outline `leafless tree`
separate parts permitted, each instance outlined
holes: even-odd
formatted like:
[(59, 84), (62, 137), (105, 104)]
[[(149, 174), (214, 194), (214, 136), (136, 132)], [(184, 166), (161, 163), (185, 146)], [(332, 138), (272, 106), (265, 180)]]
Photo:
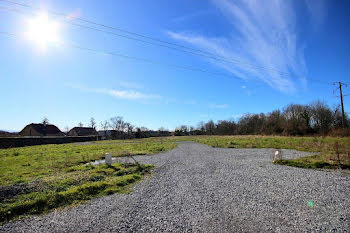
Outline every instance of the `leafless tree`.
[(189, 131), (189, 135), (194, 135), (195, 128), (193, 126), (189, 126), (188, 129)]
[(78, 127), (83, 127), (83, 123), (81, 122), (79, 122), (78, 125)]
[(205, 130), (207, 134), (212, 135), (215, 133), (215, 127), (216, 129), (215, 124), (212, 120), (208, 121), (204, 126)]
[(96, 122), (94, 118), (92, 117), (90, 118), (89, 127), (90, 127), (96, 130)]
[(47, 117), (45, 116), (42, 121), (42, 124), (47, 125), (45, 124), (49, 124), (49, 121)]
[(134, 126), (130, 123), (126, 122), (125, 124), (125, 128), (127, 133), (128, 138), (132, 138), (133, 136), (133, 132)]
[(111, 125), (111, 127), (115, 130), (117, 134), (116, 136), (117, 138), (121, 138), (125, 128), (125, 123), (123, 119), (123, 117), (119, 116), (115, 116), (117, 117), (114, 117), (110, 119)]
[(302, 114), (306, 111), (303, 105), (295, 104), (290, 104), (284, 109), (284, 113), (283, 114), (285, 118), (286, 122), (286, 124), (284, 128), (284, 133), (288, 135), (301, 135), (306, 134), (308, 127), (308, 123), (306, 120), (305, 115)]
[(311, 109), (312, 117), (309, 117), (312, 119), (313, 127), (314, 128), (316, 132), (318, 132), (322, 134), (327, 134), (330, 130), (332, 126), (333, 118), (333, 113), (331, 109), (323, 102), (319, 101), (316, 101), (310, 105)]
[(262, 133), (265, 134), (272, 135), (281, 134), (283, 131), (285, 124), (285, 120), (280, 110), (276, 110), (272, 112), (267, 114), (265, 122), (262, 128)]
[(160, 127), (158, 130), (159, 137), (160, 136), (169, 136), (169, 130), (164, 128), (165, 127)]
[(107, 131), (109, 127), (109, 123), (106, 119), (105, 121), (101, 122), (100, 126), (101, 128), (104, 132), (104, 136), (106, 137), (107, 135)]
[(232, 120), (221, 120), (223, 121), (218, 121), (216, 128), (216, 134), (221, 135), (234, 135), (236, 132), (237, 127), (236, 123)]

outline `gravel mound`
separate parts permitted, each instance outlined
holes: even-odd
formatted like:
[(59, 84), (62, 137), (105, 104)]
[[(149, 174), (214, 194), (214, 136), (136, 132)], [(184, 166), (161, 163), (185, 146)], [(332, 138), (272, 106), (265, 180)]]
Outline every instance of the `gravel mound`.
[[(143, 163), (156, 164), (156, 168), (153, 175), (136, 185), (133, 192), (129, 194), (117, 194), (95, 199), (86, 204), (41, 216), (33, 217), (6, 224), (0, 228), (0, 232), (186, 232), (324, 232), (334, 231), (341, 232), (350, 231), (350, 175), (339, 171), (310, 170), (277, 165), (270, 163), (274, 149), (233, 149), (215, 148), (195, 143), (187, 142), (180, 144), (178, 148), (161, 154), (146, 156), (134, 156), (137, 160)], [(284, 155), (292, 157), (306, 155), (308, 153), (284, 150)]]

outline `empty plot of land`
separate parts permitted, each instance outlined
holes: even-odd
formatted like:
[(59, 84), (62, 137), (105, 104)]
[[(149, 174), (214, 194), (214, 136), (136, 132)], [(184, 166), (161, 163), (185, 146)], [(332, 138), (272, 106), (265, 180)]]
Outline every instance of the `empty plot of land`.
[[(161, 154), (146, 156), (134, 156), (137, 160), (143, 163), (153, 164), (157, 166), (152, 176), (136, 185), (133, 192), (129, 194), (116, 194), (93, 200), (87, 204), (65, 210), (6, 224), (0, 227), (0, 231), (19, 232), (239, 232), (274, 231), (287, 232), (320, 231), (346, 231), (350, 229), (350, 176), (340, 171), (328, 171), (305, 169), (276, 165), (271, 164), (272, 149), (232, 149), (214, 148), (204, 145), (188, 142), (180, 144), (178, 148)], [(284, 151), (285, 156), (295, 156), (306, 155), (302, 152)]]

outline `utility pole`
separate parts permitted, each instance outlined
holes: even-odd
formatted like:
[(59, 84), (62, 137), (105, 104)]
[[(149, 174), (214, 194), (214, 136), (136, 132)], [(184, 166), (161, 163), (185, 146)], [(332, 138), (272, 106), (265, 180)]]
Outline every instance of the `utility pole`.
[(333, 85), (339, 84), (338, 85), (340, 86), (335, 90), (333, 91), (335, 91), (339, 88), (341, 102), (342, 114), (342, 127), (345, 128), (345, 115), (344, 110), (343, 99), (342, 86), (348, 87), (347, 86), (347, 84), (340, 82), (334, 82)]

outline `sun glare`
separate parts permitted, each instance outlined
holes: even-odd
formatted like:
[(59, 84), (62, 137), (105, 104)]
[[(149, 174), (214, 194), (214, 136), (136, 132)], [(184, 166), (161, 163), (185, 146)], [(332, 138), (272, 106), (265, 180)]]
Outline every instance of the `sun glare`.
[(58, 31), (59, 27), (58, 23), (53, 21), (50, 21), (48, 16), (46, 13), (42, 13), (33, 19), (30, 19), (28, 23), (28, 38), (34, 42), (39, 47), (42, 49), (46, 49), (48, 44), (50, 43), (59, 41)]

